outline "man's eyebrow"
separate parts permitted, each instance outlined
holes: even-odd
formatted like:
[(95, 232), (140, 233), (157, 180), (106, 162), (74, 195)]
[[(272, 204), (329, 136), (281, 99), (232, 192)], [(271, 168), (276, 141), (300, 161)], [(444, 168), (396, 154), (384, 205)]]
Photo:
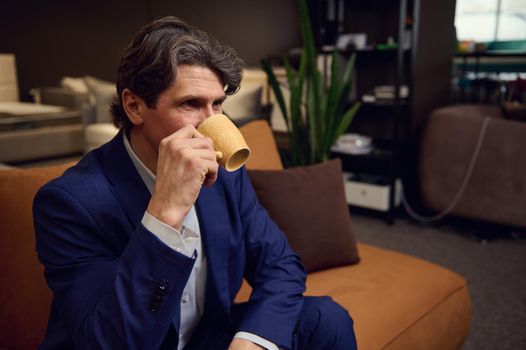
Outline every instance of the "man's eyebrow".
[(205, 99), (201, 96), (195, 95), (183, 95), (185, 96), (180, 96), (173, 99), (176, 101), (193, 100), (198, 100)]
[[(186, 95), (178, 97), (173, 100), (176, 102), (192, 100), (199, 100), (197, 101), (207, 100), (207, 98), (199, 95), (195, 95), (189, 94), (190, 95)], [(213, 99), (213, 101), (219, 101), (223, 102), (227, 97), (226, 93), (218, 97)]]

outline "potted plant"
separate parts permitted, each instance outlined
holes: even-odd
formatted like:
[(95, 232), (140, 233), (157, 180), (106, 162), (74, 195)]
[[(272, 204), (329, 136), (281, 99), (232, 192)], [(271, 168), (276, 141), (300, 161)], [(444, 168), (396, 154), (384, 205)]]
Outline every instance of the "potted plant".
[(313, 37), (307, 4), (305, 0), (299, 0), (300, 20), (300, 26), (303, 43), (303, 47), (298, 69), (293, 68), (285, 56), (284, 61), (287, 80), (287, 87), (290, 92), (289, 108), (287, 109), (281, 85), (275, 75), (268, 60), (262, 60), (262, 66), (268, 77), (269, 83), (276, 97), (277, 103), (284, 117), (287, 126), (290, 143), (290, 166), (300, 166), (319, 163), (329, 159), (331, 147), (336, 141), (347, 129), (360, 106), (360, 102), (356, 102), (350, 107), (347, 99), (351, 88), (351, 79), (355, 58), (355, 53), (351, 56), (340, 77), (340, 56), (336, 49), (332, 54), (329, 83), (324, 84), (324, 78), (317, 66), (317, 52)]

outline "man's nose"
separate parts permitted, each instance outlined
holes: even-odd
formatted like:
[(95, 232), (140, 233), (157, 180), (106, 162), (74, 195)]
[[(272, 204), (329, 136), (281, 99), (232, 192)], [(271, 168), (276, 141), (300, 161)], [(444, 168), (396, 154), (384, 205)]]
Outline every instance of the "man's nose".
[(204, 108), (201, 114), (201, 122), (205, 120), (209, 117), (217, 113), (212, 106), (208, 106)]
[(206, 118), (207, 118), (215, 114), (217, 114), (217, 111), (215, 110), (213, 105), (208, 105), (206, 108)]
[(209, 107), (204, 107), (199, 114), (199, 120), (197, 126), (198, 126), (205, 120), (211, 116), (215, 114), (217, 114), (217, 113), (211, 106)]

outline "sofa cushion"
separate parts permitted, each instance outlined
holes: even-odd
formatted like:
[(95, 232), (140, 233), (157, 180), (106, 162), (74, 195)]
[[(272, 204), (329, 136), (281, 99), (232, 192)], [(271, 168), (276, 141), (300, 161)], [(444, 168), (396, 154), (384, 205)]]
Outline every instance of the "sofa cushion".
[(53, 178), (58, 176), (69, 166), (74, 165), (71, 163), (67, 165), (53, 166), (41, 168), (17, 170), (6, 170), (0, 171), (0, 254), (1, 258), (0, 273), (0, 304), (0, 349), (36, 349), (44, 337), (52, 296), (44, 280), (43, 269), (37, 258), (31, 208), (33, 198), (38, 188)]
[(61, 87), (66, 88), (77, 94), (86, 94), (86, 96), (89, 92), (89, 89), (87, 84), (84, 78), (66, 76), (62, 78), (60, 83)]
[(60, 125), (23, 130), (16, 130), (4, 133), (0, 133), (0, 162), (17, 162), (45, 158), (78, 154), (84, 150), (83, 126), (80, 122), (71, 124)]
[[(373, 350), (424, 349), (429, 350), (460, 349), (469, 329), (471, 310), (470, 298), (465, 279), (456, 273), (435, 264), (407, 255), (361, 243), (357, 243), (361, 260), (359, 264), (329, 269), (308, 274), (305, 295), (317, 296), (329, 295), (349, 312), (354, 321), (358, 349)], [(251, 291), (250, 286), (245, 280), (236, 297), (236, 302), (248, 301)]]
[(116, 91), (116, 86), (114, 83), (96, 78), (91, 76), (86, 76), (85, 79), (86, 84), (92, 94), (94, 98), (95, 108), (95, 120), (97, 123), (112, 122), (112, 116), (110, 110), (111, 104), (117, 94)]
[(274, 171), (270, 170), (252, 170), (248, 172), (261, 204), (268, 210), (271, 217), (286, 234), (291, 246), (300, 256), (309, 272), (331, 267), (356, 263), (359, 259), (356, 247), (356, 242), (345, 198), (341, 172), (341, 163), (339, 159), (320, 164)]
[(273, 170), (281, 170), (283, 167), (277, 146), (271, 128), (267, 121), (261, 120), (254, 120), (240, 127), (239, 129), (251, 149), (251, 154), (246, 164), (246, 169)]
[(329, 295), (337, 302), (349, 311), (355, 322), (355, 330), (359, 349), (459, 349), (469, 330), (471, 305), (465, 278), (445, 268), (418, 258), (364, 244), (358, 244), (361, 259), (360, 264), (321, 271), (308, 275), (306, 295)]

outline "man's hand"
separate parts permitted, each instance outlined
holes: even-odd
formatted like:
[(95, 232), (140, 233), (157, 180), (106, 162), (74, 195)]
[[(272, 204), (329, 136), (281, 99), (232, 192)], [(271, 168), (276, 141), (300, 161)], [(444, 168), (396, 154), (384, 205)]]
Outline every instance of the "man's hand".
[(210, 186), (217, 180), (218, 167), (212, 141), (201, 134), (191, 125), (187, 125), (161, 141), (159, 148), (155, 188), (147, 210), (154, 217), (172, 227), (180, 230), (184, 218), (197, 199), (200, 190), (203, 184)]
[(230, 344), (228, 350), (265, 350), (264, 348), (250, 341), (243, 339), (238, 338), (234, 338)]

